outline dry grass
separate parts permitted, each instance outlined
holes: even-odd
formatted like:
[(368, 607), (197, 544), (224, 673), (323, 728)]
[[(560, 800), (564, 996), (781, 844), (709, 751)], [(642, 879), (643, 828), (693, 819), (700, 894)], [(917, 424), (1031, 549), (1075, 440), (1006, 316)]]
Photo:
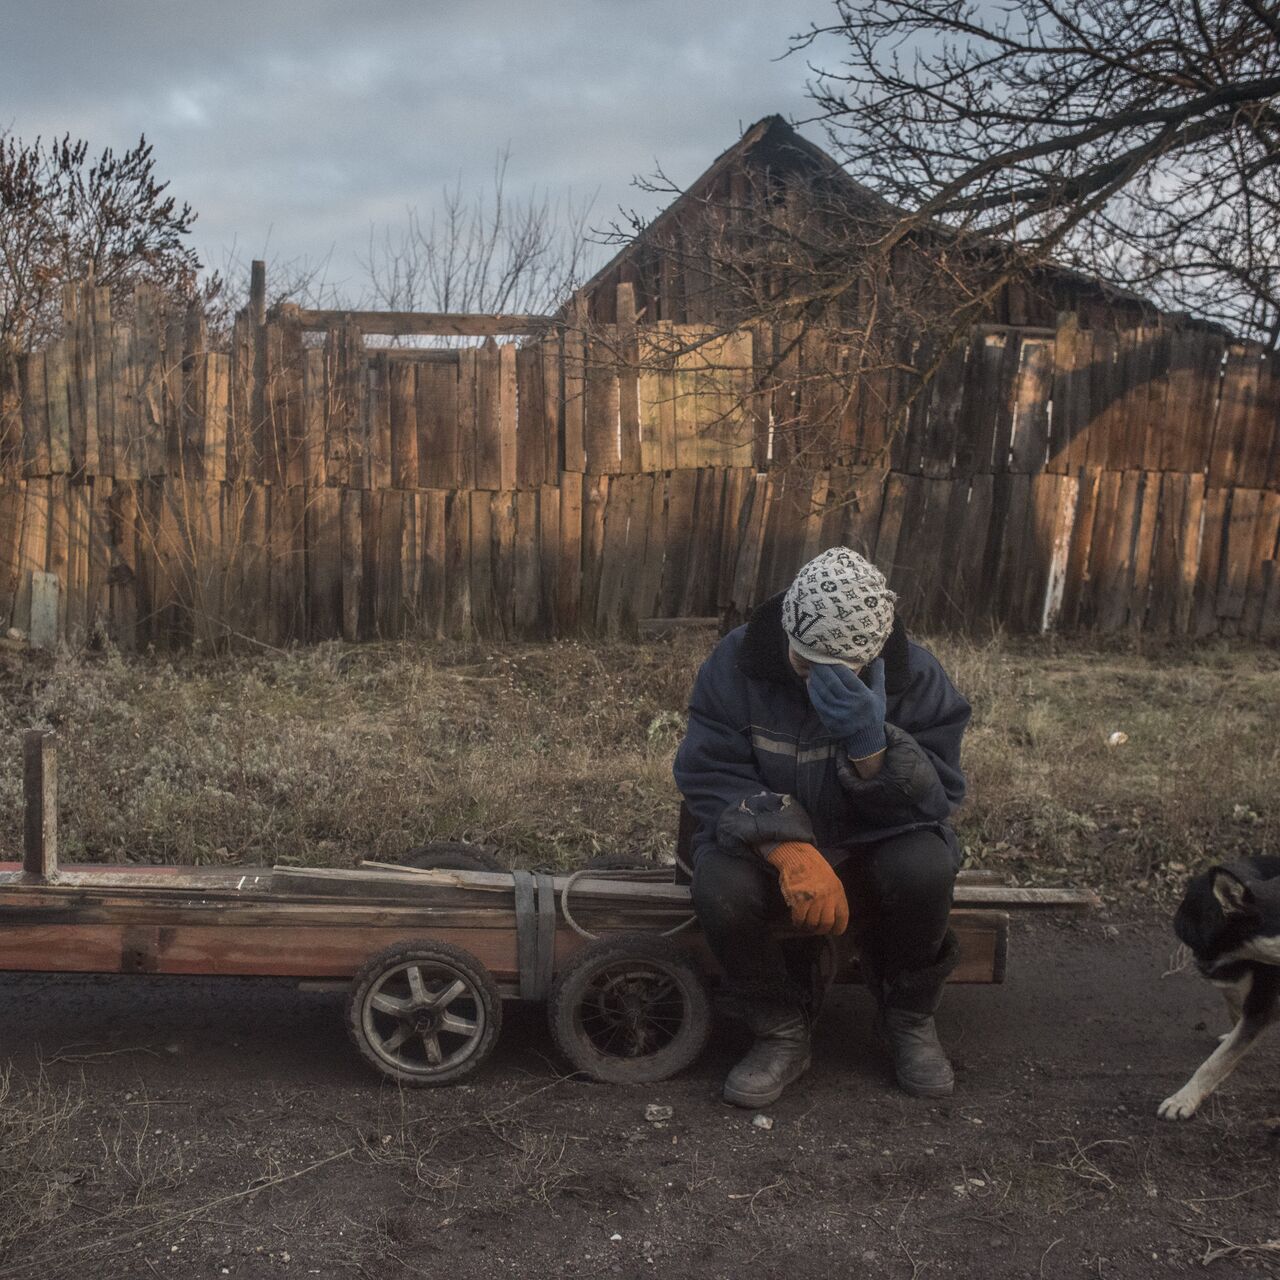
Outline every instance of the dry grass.
[(76, 1184), (85, 1176), (87, 1166), (73, 1155), (74, 1137), (84, 1105), (79, 1089), (53, 1086), (41, 1073), (22, 1083), (15, 1081), (8, 1063), (0, 1069), (0, 1200), (6, 1207), (0, 1222), (0, 1259), (7, 1257), (12, 1246), (58, 1221), (66, 1212)]
[[(673, 850), (676, 798), (669, 770), (693, 676), (713, 637), (705, 633), (654, 645), (556, 642), (544, 645), (327, 644), (282, 655), (124, 659), (114, 652), (81, 659), (0, 657), (1, 844), (16, 845), (20, 829), (19, 733), (33, 724), (58, 729), (63, 743), (64, 857), (100, 861), (351, 863), (362, 857), (394, 857), (427, 838), (492, 841), (515, 863), (568, 865), (597, 851), (629, 851), (662, 858)], [(1039, 643), (942, 641), (935, 648), (976, 709), (965, 755), (973, 792), (959, 825), (974, 862), (1009, 866), (1022, 875), (1149, 890), (1177, 882), (1191, 863), (1280, 844), (1274, 782), (1280, 761), (1271, 709), (1280, 706), (1280, 657), (1272, 650), (1224, 645), (1152, 652)], [(1109, 748), (1108, 736), (1119, 729), (1128, 742)]]

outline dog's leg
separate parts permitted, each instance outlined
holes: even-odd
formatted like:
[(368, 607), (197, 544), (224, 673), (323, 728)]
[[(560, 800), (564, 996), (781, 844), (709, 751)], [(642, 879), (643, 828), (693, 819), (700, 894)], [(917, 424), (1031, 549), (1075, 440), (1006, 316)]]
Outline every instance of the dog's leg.
[(1260, 1034), (1277, 1017), (1277, 1007), (1280, 1003), (1280, 971), (1267, 971), (1263, 977), (1255, 971), (1254, 978), (1245, 995), (1241, 1020), (1181, 1089), (1163, 1101), (1158, 1110), (1160, 1118), (1168, 1120), (1186, 1120), (1193, 1116), (1203, 1102), (1235, 1068)]
[[(1218, 987), (1222, 994), (1230, 1017), (1232, 1030), (1242, 1020), (1245, 1000), (1251, 984), (1251, 972), (1235, 982), (1214, 981), (1214, 985)], [(1218, 1037), (1219, 1042), (1225, 1042), (1231, 1034), (1231, 1029)]]

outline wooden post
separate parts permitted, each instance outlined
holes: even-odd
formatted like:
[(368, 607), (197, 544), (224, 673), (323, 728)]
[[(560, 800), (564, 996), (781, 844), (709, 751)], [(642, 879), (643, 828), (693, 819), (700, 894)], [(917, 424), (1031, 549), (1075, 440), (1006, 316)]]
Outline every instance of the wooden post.
[(251, 266), (250, 301), (249, 311), (252, 321), (259, 328), (266, 324), (266, 263), (261, 260), (253, 260)]
[(23, 867), (24, 873), (50, 880), (57, 872), (57, 763), (55, 735), (41, 730), (28, 730), (24, 736), (24, 792), (25, 810)]

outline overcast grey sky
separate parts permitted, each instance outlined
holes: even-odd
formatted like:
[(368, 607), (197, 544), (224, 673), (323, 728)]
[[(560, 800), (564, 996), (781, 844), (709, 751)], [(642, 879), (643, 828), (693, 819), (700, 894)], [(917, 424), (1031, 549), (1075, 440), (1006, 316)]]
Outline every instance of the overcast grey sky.
[(536, 185), (580, 198), (598, 191), (593, 221), (604, 224), (620, 203), (651, 213), (654, 199), (630, 188), (631, 179), (658, 163), (682, 185), (697, 175), (746, 125), (766, 114), (804, 115), (806, 69), (801, 57), (779, 60), (790, 35), (832, 12), (831, 0), (453, 0), (367, 0), (363, 3), (285, 0), (0, 0), (0, 123), (25, 138), (71, 132), (99, 146), (126, 147), (144, 132), (154, 144), (158, 171), (200, 213), (194, 240), (205, 261), (217, 266), (234, 243), (243, 258), (333, 255), (335, 274), (354, 278), (372, 226), (402, 220), (407, 205), (427, 209), (460, 173), (467, 189), (487, 182), (498, 150), (510, 146), (509, 186), (518, 194)]

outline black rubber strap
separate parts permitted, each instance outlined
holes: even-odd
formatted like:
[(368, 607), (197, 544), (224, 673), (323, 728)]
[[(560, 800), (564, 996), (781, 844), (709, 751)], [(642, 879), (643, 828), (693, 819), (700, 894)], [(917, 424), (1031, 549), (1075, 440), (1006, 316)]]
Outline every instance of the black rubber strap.
[(512, 872), (514, 892), (517, 940), (517, 958), (521, 999), (538, 999), (539, 947), (539, 921), (536, 906), (536, 883), (534, 875), (528, 871), (516, 870)]
[(557, 907), (553, 878), (550, 874), (538, 873), (536, 877), (537, 899), (537, 955), (535, 977), (537, 993), (533, 998), (545, 999), (549, 993), (553, 978)]

